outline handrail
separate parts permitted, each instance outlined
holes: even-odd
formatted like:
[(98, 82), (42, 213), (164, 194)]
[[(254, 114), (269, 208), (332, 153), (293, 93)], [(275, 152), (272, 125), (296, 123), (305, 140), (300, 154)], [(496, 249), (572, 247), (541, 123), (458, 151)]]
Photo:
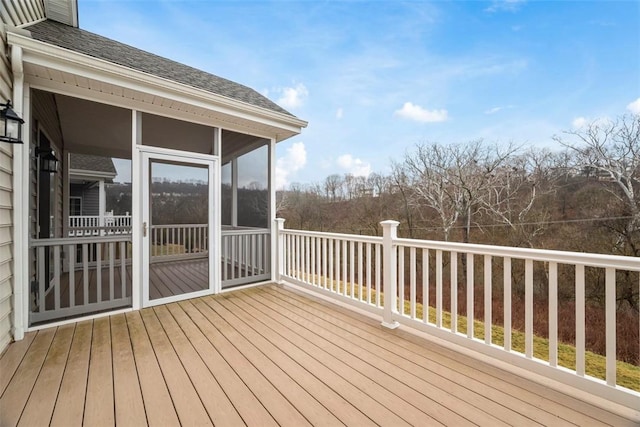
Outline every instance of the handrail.
[(131, 235), (127, 234), (121, 234), (117, 235), (98, 236), (88, 237), (76, 237), (54, 238), (30, 239), (29, 244), (30, 247), (42, 247), (60, 245), (87, 244), (98, 243), (120, 242), (123, 241), (131, 241), (132, 239)]
[(553, 250), (498, 246), (477, 244), (399, 238), (394, 240), (394, 244), (426, 249), (432, 249), (479, 255), (485, 255), (523, 259), (530, 259), (534, 261), (555, 262), (562, 264), (574, 264), (605, 268), (609, 267), (635, 271), (640, 271), (640, 258), (581, 252), (574, 252)]

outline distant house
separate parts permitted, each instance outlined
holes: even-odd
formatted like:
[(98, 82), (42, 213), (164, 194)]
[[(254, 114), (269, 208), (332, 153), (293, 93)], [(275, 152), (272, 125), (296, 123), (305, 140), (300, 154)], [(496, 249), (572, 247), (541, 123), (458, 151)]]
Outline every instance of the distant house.
[[(1, 181), (0, 214), (2, 221), (0, 264), (8, 269), (0, 277), (0, 352), (13, 339), (21, 339), (25, 331), (37, 324), (127, 307), (134, 309), (195, 296), (216, 293), (227, 287), (272, 279), (275, 203), (275, 144), (299, 133), (306, 123), (249, 87), (80, 29), (77, 0), (30, 0), (4, 3), (0, 11), (2, 46), (0, 97), (13, 101), (14, 109), (24, 120), (22, 145), (0, 144)], [(247, 153), (260, 160), (270, 202), (265, 206), (268, 228), (246, 228), (238, 218), (238, 161)], [(168, 179), (206, 182), (207, 192), (204, 200), (173, 206), (180, 210), (170, 216), (153, 215), (154, 209), (170, 209), (149, 190), (153, 181)], [(132, 175), (131, 214), (119, 219), (106, 210), (105, 187), (116, 175), (112, 158), (130, 159)], [(222, 168), (230, 170), (232, 194), (226, 210), (232, 213), (221, 223), (221, 184)], [(58, 173), (42, 172), (38, 153), (51, 151), (59, 161)], [(170, 266), (193, 273), (192, 282), (176, 284), (166, 280), (190, 275), (159, 271)], [(157, 217), (176, 218), (175, 223), (157, 222)], [(82, 284), (70, 293), (72, 281)]]

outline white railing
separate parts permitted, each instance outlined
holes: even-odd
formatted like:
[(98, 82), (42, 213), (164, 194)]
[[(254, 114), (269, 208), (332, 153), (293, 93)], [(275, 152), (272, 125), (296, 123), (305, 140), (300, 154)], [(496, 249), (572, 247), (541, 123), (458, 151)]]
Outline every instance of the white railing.
[(106, 236), (104, 237), (84, 237), (32, 240), (29, 245), (32, 250), (34, 271), (31, 281), (30, 324), (111, 309), (131, 306), (131, 282), (128, 267), (130, 263), (130, 236)]
[(270, 230), (254, 228), (224, 228), (221, 235), (221, 269), (222, 287), (225, 288), (267, 280), (271, 279), (271, 257)]
[[(621, 280), (631, 280), (640, 291), (640, 259), (629, 257), (407, 239), (397, 238), (397, 221), (383, 221), (383, 238), (284, 229), (284, 220), (276, 220), (278, 229), (278, 257), (279, 279), (332, 297), (380, 315), (384, 326), (391, 328), (403, 324), (470, 349), (565, 383), (632, 408), (639, 408), (640, 393), (621, 386), (616, 376), (616, 285)], [(603, 279), (606, 327), (605, 378), (601, 379), (591, 376), (586, 361), (585, 334), (586, 282), (600, 275)], [(559, 281), (559, 277), (572, 279), (570, 284), (575, 300), (575, 366), (563, 366), (559, 360), (558, 317), (558, 287), (570, 285)], [(534, 314), (537, 319), (540, 314), (534, 311), (534, 298), (543, 300), (548, 309), (548, 340), (538, 347), (541, 338), (534, 336)], [(524, 288), (524, 332), (512, 330), (512, 295), (516, 286)], [(493, 297), (496, 293), (502, 299), (503, 335), (497, 340), (497, 327), (492, 320)], [(474, 292), (482, 292), (483, 317), (477, 319), (474, 314)], [(466, 299), (465, 309), (459, 310), (458, 300), (461, 290)], [(515, 335), (519, 339), (523, 336), (524, 346), (515, 345)], [(545, 343), (548, 347), (548, 354), (539, 354)]]
[(108, 214), (103, 216), (96, 215), (94, 216), (69, 216), (68, 227), (68, 237), (97, 236), (127, 234), (131, 233), (131, 215), (114, 215)]
[(203, 258), (208, 256), (209, 251), (208, 224), (179, 224), (177, 225), (152, 225), (150, 230), (151, 244), (151, 262), (157, 262), (170, 259)]

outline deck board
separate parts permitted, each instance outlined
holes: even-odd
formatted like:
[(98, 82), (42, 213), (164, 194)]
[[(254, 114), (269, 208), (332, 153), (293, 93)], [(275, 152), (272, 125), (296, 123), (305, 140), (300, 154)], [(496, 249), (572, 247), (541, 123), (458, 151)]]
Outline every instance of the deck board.
[(0, 425), (17, 425), (18, 422), (39, 375), (40, 371), (56, 332), (56, 329), (48, 329), (38, 333), (35, 338), (27, 353), (20, 364), (0, 399)]
[(406, 331), (382, 329), (378, 321), (342, 307), (274, 284), (215, 296), (204, 297), (28, 333), (25, 340), (11, 345), (0, 360), (0, 426), (29, 425), (150, 425), (157, 426), (190, 425), (292, 425), (538, 425), (637, 425), (637, 420), (626, 419), (575, 398), (428, 341)]
[(134, 426), (146, 424), (146, 417), (141, 390), (137, 374), (135, 362), (125, 315), (121, 314), (111, 317), (112, 344), (115, 410), (116, 424), (120, 426)]
[(68, 354), (70, 349), (75, 327), (75, 323), (58, 328), (31, 394), (30, 395), (18, 425), (32, 426), (48, 424), (51, 419), (51, 415), (55, 406)]
[(181, 362), (159, 321), (153, 309), (146, 309), (141, 311), (142, 318), (169, 390), (176, 411), (181, 424), (186, 425), (212, 425), (211, 421)]
[(25, 334), (25, 335), (23, 340), (14, 343), (10, 346), (8, 348), (0, 360), (0, 396), (2, 395), (11, 380), (13, 375), (25, 356), (36, 335), (36, 331)]
[(180, 328), (180, 326), (166, 307), (161, 306), (154, 309), (154, 310), (172, 344), (183, 364), (210, 418), (214, 425), (237, 426), (244, 425), (242, 419), (216, 380), (215, 376), (211, 373)]
[[(318, 318), (311, 320), (319, 328), (313, 328), (304, 317), (299, 315), (304, 311), (271, 295), (261, 300), (271, 302), (271, 312), (278, 310), (282, 312), (284, 316), (292, 321), (288, 324), (293, 328), (292, 332), (304, 334), (309, 340), (320, 343), (324, 342), (336, 347), (332, 352), (337, 353), (344, 353), (344, 359), (353, 358), (367, 362), (370, 365), (363, 365), (360, 369), (385, 386), (404, 391), (403, 398), (412, 399), (417, 408), (434, 402), (445, 408), (456, 408), (456, 413), (468, 422), (477, 422), (494, 425), (507, 425), (499, 419), (509, 419), (521, 425), (531, 423), (531, 421), (517, 413), (484, 397), (484, 393), (473, 392), (448, 377), (438, 375), (436, 372), (425, 370), (405, 359), (400, 359), (384, 347), (371, 345), (357, 334), (352, 333), (344, 337), (328, 331), (326, 320)], [(427, 400), (411, 395), (411, 390), (419, 391)], [(308, 336), (311, 330), (317, 331), (317, 337)], [(446, 419), (451, 414), (444, 414)], [(381, 375), (374, 376), (377, 371)]]
[(73, 338), (60, 389), (50, 425), (63, 427), (81, 425), (83, 420), (85, 398), (88, 375), (92, 333), (93, 329), (93, 321), (85, 321), (77, 324), (75, 329)]
[(350, 331), (359, 337), (365, 337), (375, 343), (394, 352), (398, 356), (405, 358), (433, 370), (444, 376), (457, 379), (458, 383), (473, 384), (485, 395), (492, 395), (505, 406), (518, 408), (520, 414), (531, 414), (545, 424), (560, 425), (567, 422), (579, 425), (598, 425), (598, 416), (603, 416), (607, 420), (614, 420), (624, 426), (625, 420), (607, 412), (601, 411), (586, 403), (533, 382), (524, 381), (516, 375), (477, 361), (454, 351), (437, 346), (426, 349), (427, 344), (421, 339), (400, 331), (390, 336), (386, 334), (380, 335), (380, 324), (374, 320), (340, 308), (328, 307), (326, 303), (310, 300), (304, 296), (274, 287), (269, 287), (267, 292), (275, 294), (278, 301), (293, 301), (307, 312), (307, 316), (313, 319), (321, 318), (343, 329)]
[(110, 321), (108, 317), (103, 317), (94, 321), (88, 379), (83, 422), (83, 425), (90, 426), (105, 426), (114, 425), (115, 421), (114, 414), (113, 379), (112, 355)]
[(139, 379), (148, 422), (151, 426), (174, 425), (180, 424), (159, 364), (139, 311), (126, 314), (129, 333), (132, 343), (133, 353)]

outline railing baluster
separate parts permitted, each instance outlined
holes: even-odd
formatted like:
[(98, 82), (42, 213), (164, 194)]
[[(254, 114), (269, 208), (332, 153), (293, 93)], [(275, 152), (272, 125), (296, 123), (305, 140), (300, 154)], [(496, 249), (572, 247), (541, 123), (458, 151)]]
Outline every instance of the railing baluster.
[(38, 303), (39, 312), (43, 312), (46, 311), (45, 301), (45, 297), (46, 285), (45, 281), (49, 281), (45, 273), (45, 247), (39, 247), (38, 250), (38, 276), (37, 274), (39, 305)]
[(334, 290), (334, 261), (333, 257), (334, 245), (334, 239), (328, 239), (329, 258), (328, 262), (329, 266), (329, 288), (330, 290)]
[(525, 356), (528, 358), (532, 358), (533, 354), (533, 260), (527, 258), (525, 261)]
[(399, 245), (397, 253), (398, 253), (398, 267), (397, 280), (399, 296), (399, 305), (398, 310), (401, 315), (405, 315), (405, 261), (404, 251), (405, 247)]
[(416, 272), (417, 268), (416, 261), (416, 247), (410, 247), (410, 308), (410, 317), (414, 320), (416, 317)]
[(556, 368), (558, 361), (558, 321), (557, 323), (558, 307), (557, 301), (558, 293), (558, 278), (557, 263), (553, 262), (549, 262), (549, 287), (548, 292), (549, 328), (548, 332), (549, 338), (549, 365)]
[(475, 333), (474, 326), (475, 326), (474, 319), (474, 290), (475, 282), (474, 277), (475, 273), (474, 264), (474, 254), (470, 253), (467, 253), (467, 322), (467, 337), (471, 339), (474, 337)]
[(350, 296), (353, 300), (355, 293), (355, 242), (350, 240), (349, 257), (349, 270), (350, 292)]
[(61, 308), (60, 301), (60, 274), (61, 276), (60, 267), (60, 250), (62, 248), (58, 245), (53, 246), (54, 256), (54, 275), (53, 279), (54, 293), (54, 305), (56, 311)]
[(335, 260), (334, 264), (335, 272), (335, 286), (334, 291), (339, 294), (341, 291), (341, 269), (340, 271), (341, 264), (340, 260), (341, 256), (341, 252), (340, 239), (336, 239), (334, 243), (335, 243)]
[(67, 246), (68, 266), (68, 274), (69, 292), (70, 296), (69, 299), (70, 303), (70, 307), (75, 307), (75, 271), (76, 249), (76, 245), (71, 244)]
[(311, 278), (310, 283), (317, 286), (316, 264), (317, 266), (316, 259), (316, 237), (311, 237), (310, 244), (310, 270)]
[(576, 372), (578, 376), (585, 376), (585, 265), (575, 265), (575, 291), (576, 299), (575, 303), (576, 319), (576, 335), (575, 339), (576, 351)]
[(606, 381), (609, 386), (616, 386), (616, 272), (615, 268), (610, 267), (605, 269), (605, 318), (606, 340)]
[(382, 247), (380, 244), (376, 244), (375, 251), (375, 256), (376, 268), (375, 266), (376, 274), (376, 306), (381, 308), (382, 274)]
[(347, 276), (347, 241), (345, 240), (341, 240), (342, 248), (342, 276), (343, 284), (342, 293), (345, 297), (348, 293), (347, 288), (348, 279)]
[(358, 264), (357, 268), (358, 274), (358, 281), (357, 285), (358, 299), (359, 301), (363, 301), (363, 294), (362, 290), (363, 280), (363, 246), (362, 242), (358, 242)]
[(102, 244), (97, 242), (96, 247), (96, 278), (97, 284), (96, 286), (97, 302), (103, 302), (102, 295)]
[(489, 255), (485, 255), (484, 258), (484, 340), (486, 344), (491, 344), (492, 340), (492, 311), (491, 313), (492, 305), (492, 257)]
[(452, 251), (450, 254), (450, 312), (451, 323), (450, 326), (452, 332), (456, 334), (458, 327), (457, 320), (458, 306), (458, 296), (457, 292), (458, 282), (458, 265), (457, 252)]
[(85, 242), (82, 246), (83, 273), (83, 295), (84, 303), (86, 306), (89, 302), (89, 268), (88, 264), (89, 260), (88, 246)]
[(429, 257), (428, 259), (429, 251), (426, 249), (422, 249), (422, 294), (423, 316), (423, 320), (426, 324), (429, 320)]
[(328, 274), (327, 269), (328, 259), (328, 255), (327, 251), (328, 241), (327, 243), (328, 238), (322, 238), (322, 256), (323, 268), (322, 270), (324, 289), (328, 289)]
[(436, 327), (442, 327), (442, 297), (443, 279), (442, 275), (443, 265), (442, 266), (443, 261), (442, 250), (436, 250), (436, 314)]
[[(115, 243), (110, 241), (108, 245), (109, 249), (109, 300), (112, 301), (114, 300), (114, 290), (115, 286), (114, 282), (115, 270)], [(97, 273), (101, 276), (101, 271)]]
[(126, 288), (126, 266), (125, 262), (126, 258), (126, 243), (122, 240), (119, 245), (120, 245), (120, 249), (121, 273), (120, 271), (121, 277), (121, 298), (125, 298), (127, 295)]
[[(372, 276), (371, 272), (372, 260), (371, 256), (372, 252), (372, 244), (368, 242), (366, 244), (366, 274), (367, 289), (366, 292), (366, 302), (370, 304), (371, 302)], [(345, 248), (346, 246), (346, 240), (345, 242)]]
[(507, 352), (511, 350), (511, 337), (512, 339), (511, 322), (512, 313), (511, 306), (511, 288), (512, 284), (511, 275), (511, 258), (507, 257), (504, 257), (503, 262), (503, 298), (504, 312), (503, 316), (504, 334), (504, 348)]

